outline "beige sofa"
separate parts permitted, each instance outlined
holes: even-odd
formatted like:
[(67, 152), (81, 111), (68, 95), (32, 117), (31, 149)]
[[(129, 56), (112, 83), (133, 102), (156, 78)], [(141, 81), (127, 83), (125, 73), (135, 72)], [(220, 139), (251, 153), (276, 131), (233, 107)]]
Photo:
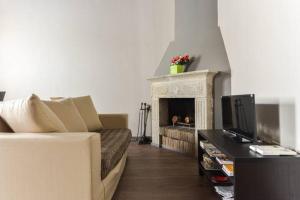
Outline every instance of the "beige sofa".
[[(2, 120), (0, 122), (0, 200), (110, 200), (114, 194), (120, 178), (124, 169), (127, 155), (127, 150), (122, 158), (103, 180), (101, 180), (101, 149), (100, 134), (91, 132), (77, 133), (12, 133)], [(103, 124), (104, 128), (127, 128), (127, 114), (106, 114), (99, 116)]]

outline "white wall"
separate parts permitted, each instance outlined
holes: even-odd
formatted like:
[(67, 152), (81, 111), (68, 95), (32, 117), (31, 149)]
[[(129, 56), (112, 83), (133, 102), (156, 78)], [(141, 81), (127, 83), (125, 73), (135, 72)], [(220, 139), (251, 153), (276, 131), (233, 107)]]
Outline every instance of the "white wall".
[(151, 103), (150, 92), (150, 82), (146, 80), (154, 75), (157, 68), (170, 42), (174, 40), (175, 36), (175, 4), (174, 0), (159, 1), (153, 0), (143, 0), (138, 2), (138, 12), (139, 36), (138, 40), (140, 41), (140, 55), (139, 53), (140, 59), (140, 76), (139, 76), (142, 89), (142, 95), (145, 102)]
[(299, 90), (300, 84), (299, 78), (300, 74), (300, 64), (299, 60), (300, 56), (300, 0), (219, 0), (219, 23), (230, 63), (232, 76), (232, 94), (251, 93), (255, 93), (258, 106), (258, 127), (260, 132), (264, 132), (274, 139), (278, 139), (282, 145), (294, 148), (295, 146), (300, 152), (300, 94)]
[(51, 96), (74, 96), (91, 94), (99, 112), (129, 113), (129, 127), (136, 133), (139, 103), (148, 99), (147, 83), (145, 77), (152, 77), (169, 42), (173, 40), (174, 28), (174, 0), (157, 1), (153, 0), (130, 0), (126, 1), (118, 0), (29, 0), (25, 1), (21, 0), (0, 0), (0, 90), (7, 90), (7, 99), (18, 98), (27, 96), (31, 93), (36, 93), (45, 99)]

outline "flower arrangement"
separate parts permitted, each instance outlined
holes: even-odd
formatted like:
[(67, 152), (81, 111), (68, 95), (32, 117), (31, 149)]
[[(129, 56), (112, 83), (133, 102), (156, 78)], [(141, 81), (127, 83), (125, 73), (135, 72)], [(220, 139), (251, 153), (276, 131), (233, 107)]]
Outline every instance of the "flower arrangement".
[(187, 53), (185, 54), (181, 56), (182, 55), (174, 56), (171, 60), (171, 65), (184, 65), (189, 63), (190, 61), (190, 57)]

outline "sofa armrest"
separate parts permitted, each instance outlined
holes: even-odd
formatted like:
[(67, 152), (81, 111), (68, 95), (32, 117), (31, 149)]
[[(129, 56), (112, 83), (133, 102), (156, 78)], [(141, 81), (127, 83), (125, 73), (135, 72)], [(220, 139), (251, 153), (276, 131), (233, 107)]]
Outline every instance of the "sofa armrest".
[(104, 195), (101, 179), (101, 166), (100, 134), (94, 133), (49, 133), (45, 134), (29, 133), (7, 133), (5, 134), (0, 134), (0, 199), (29, 200), (83, 200), (81, 199), (90, 200), (102, 199)]
[(104, 128), (108, 129), (121, 128), (128, 128), (128, 114), (99, 114), (99, 118), (102, 123), (104, 127)]

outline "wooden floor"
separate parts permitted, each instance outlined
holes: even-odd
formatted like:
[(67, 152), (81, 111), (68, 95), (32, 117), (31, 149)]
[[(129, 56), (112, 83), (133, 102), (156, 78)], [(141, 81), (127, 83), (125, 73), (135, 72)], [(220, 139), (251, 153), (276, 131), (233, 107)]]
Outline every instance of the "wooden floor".
[(116, 192), (113, 199), (118, 200), (196, 200), (217, 200), (218, 198), (209, 184), (207, 180), (203, 177), (198, 176), (197, 161), (194, 159), (181, 154), (161, 149), (148, 145), (139, 145), (132, 143), (129, 148), (129, 154), (126, 167)]

